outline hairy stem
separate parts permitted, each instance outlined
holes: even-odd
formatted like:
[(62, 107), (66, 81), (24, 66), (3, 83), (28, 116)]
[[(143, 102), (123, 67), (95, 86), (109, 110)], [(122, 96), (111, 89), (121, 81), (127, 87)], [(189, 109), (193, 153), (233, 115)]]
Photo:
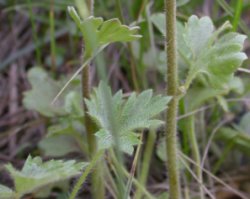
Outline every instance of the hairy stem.
[[(96, 127), (94, 123), (90, 117), (87, 113), (87, 107), (85, 102), (83, 102), (84, 114), (85, 115), (84, 122), (87, 134), (88, 148), (89, 157), (92, 158), (95, 156), (97, 146), (96, 145), (96, 141), (95, 137)], [(97, 199), (101, 199), (105, 197), (105, 189), (104, 184), (102, 178), (102, 170), (100, 165), (92, 175), (92, 187), (91, 185), (92, 190), (92, 194), (93, 198)], [(89, 72), (89, 64), (83, 68), (82, 73), (82, 94), (84, 99), (89, 99), (90, 95), (90, 91)], [(88, 0), (87, 3), (88, 8), (90, 12), (90, 16), (94, 14), (94, 0)]]
[[(197, 140), (195, 133), (195, 119), (194, 115), (192, 115), (188, 117), (186, 123), (187, 121), (186, 126), (187, 124), (186, 129), (187, 129), (190, 140), (191, 147), (195, 163), (198, 165), (201, 165), (201, 159), (198, 145)], [(196, 167), (195, 172), (199, 181), (199, 183), (203, 184), (202, 169), (200, 167)], [(200, 189), (200, 199), (204, 199), (204, 192), (201, 184)]]
[(177, 159), (177, 119), (179, 97), (178, 94), (178, 79), (177, 56), (176, 33), (176, 0), (165, 0), (165, 4), (166, 30), (166, 42), (167, 68), (167, 95), (173, 97), (169, 104), (169, 108), (166, 111), (166, 137), (167, 159), (168, 174), (169, 186), (169, 193), (170, 199), (181, 199), (180, 195), (179, 175)]

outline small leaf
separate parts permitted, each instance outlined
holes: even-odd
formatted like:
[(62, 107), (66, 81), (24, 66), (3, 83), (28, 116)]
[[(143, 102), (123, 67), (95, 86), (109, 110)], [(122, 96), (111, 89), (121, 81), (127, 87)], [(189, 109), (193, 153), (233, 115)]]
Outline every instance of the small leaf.
[(58, 136), (47, 137), (42, 139), (39, 143), (39, 147), (42, 151), (45, 156), (54, 157), (61, 157), (67, 154), (74, 152), (79, 152), (80, 150), (79, 146), (77, 146), (77, 143), (74, 137), (70, 136), (62, 135), (61, 136), (57, 135)]
[(188, 3), (190, 0), (177, 0), (176, 4), (177, 2), (177, 6), (179, 6), (179, 7), (184, 5)]
[(138, 146), (136, 145), (140, 144), (140, 141), (138, 137), (139, 135), (133, 132), (129, 132), (131, 133), (127, 133), (127, 134), (120, 137), (120, 147), (122, 151), (130, 155), (132, 155), (134, 151), (134, 146)]
[(243, 94), (244, 90), (245, 90), (245, 86), (241, 78), (237, 77), (235, 77), (231, 79), (228, 83), (228, 90), (234, 91), (235, 93), (239, 94)]
[(237, 128), (235, 129), (227, 127), (224, 127), (219, 130), (217, 134), (216, 138), (225, 142), (229, 142), (233, 144), (234, 148), (236, 148), (240, 150), (246, 154), (250, 155), (249, 150), (250, 152), (250, 135), (245, 132), (241, 131), (241, 128), (237, 126), (234, 126)]
[(70, 91), (65, 97), (64, 107), (65, 111), (71, 115), (73, 117), (82, 117), (84, 115), (83, 110), (81, 107), (81, 98), (82, 100), (80, 93), (79, 93), (75, 91)]
[(44, 115), (48, 117), (52, 117), (56, 115), (61, 115), (65, 113), (60, 107), (63, 104), (60, 100), (57, 104), (51, 105), (51, 103), (55, 95), (60, 89), (60, 85), (49, 77), (45, 71), (41, 68), (37, 67), (35, 67), (28, 71), (28, 77), (30, 84), (31, 82), (32, 90), (28, 91), (27, 90), (24, 94), (23, 102), (25, 107), (32, 110), (35, 110)]
[(188, 104), (187, 109), (187, 111), (193, 111), (197, 108), (201, 106), (204, 102), (211, 100), (211, 99), (221, 95), (225, 94), (225, 91), (219, 89), (215, 89), (207, 87), (199, 86), (195, 86), (191, 88), (190, 88), (186, 96), (186, 103)]
[[(69, 181), (71, 180), (63, 180), (65, 181), (61, 181), (56, 183), (50, 184), (43, 188), (39, 189), (40, 190), (35, 193), (32, 193), (32, 196), (35, 198), (42, 198), (40, 199), (46, 198), (50, 198), (51, 194), (52, 191), (56, 189), (57, 190), (59, 189), (60, 191), (65, 192), (67, 193), (70, 188), (70, 183)], [(56, 198), (59, 199), (63, 199), (59, 197), (58, 197)], [(65, 199), (66, 199), (68, 198), (63, 198)]]
[(23, 196), (25, 194), (34, 192), (39, 190), (47, 185), (62, 181), (70, 178), (79, 174), (82, 169), (86, 167), (87, 163), (77, 163), (73, 160), (68, 161), (56, 160), (51, 160), (43, 163), (40, 157), (31, 158), (33, 157), (29, 156), (26, 161), (21, 171), (16, 170), (10, 163), (6, 167), (14, 181), (15, 185), (16, 191), (19, 197)]
[(111, 147), (113, 144), (113, 140), (112, 136), (109, 132), (104, 129), (99, 130), (96, 134), (95, 134), (97, 138), (98, 142), (98, 148), (99, 150), (103, 149), (107, 149)]
[(218, 101), (218, 103), (225, 112), (229, 112), (229, 109), (228, 104), (225, 98), (221, 96), (216, 96), (216, 97)]
[(107, 45), (113, 42), (126, 42), (135, 40), (142, 37), (139, 35), (137, 33), (139, 27), (135, 26), (134, 27), (130, 27), (125, 25), (122, 25), (120, 21), (117, 19), (112, 19), (105, 21), (100, 17), (95, 17), (91, 16), (82, 21), (73, 7), (68, 7), (68, 10), (70, 15), (75, 22), (82, 33), (85, 45), (85, 57), (89, 58), (89, 57), (93, 56), (94, 52), (95, 52), (102, 47)]
[(15, 194), (13, 190), (5, 186), (0, 184), (0, 198), (3, 199), (13, 199), (15, 198)]
[(239, 125), (242, 130), (248, 134), (249, 134), (250, 137), (250, 112), (247, 113), (242, 117)]
[(151, 126), (158, 126), (163, 123), (161, 120), (153, 119), (156, 116), (161, 112), (166, 109), (168, 101), (172, 98), (168, 97), (163, 97), (159, 95), (153, 96), (152, 90), (147, 90), (138, 95), (136, 93), (132, 93), (126, 102), (122, 97), (122, 91), (117, 92), (113, 97), (110, 89), (105, 83), (101, 82), (98, 88), (95, 89), (89, 100), (85, 99), (88, 109), (90, 115), (100, 128), (101, 130), (95, 135), (98, 137), (99, 148), (106, 148), (118, 143), (113, 143), (118, 138), (119, 146), (123, 151), (127, 153), (132, 154), (133, 150), (133, 146), (139, 143), (137, 136), (133, 133), (131, 133), (136, 131), (134, 130), (148, 128)]
[[(83, 112), (81, 110), (80, 94), (75, 91), (71, 91), (68, 95), (64, 95), (65, 99), (56, 101), (57, 103), (52, 104), (53, 99), (60, 90), (62, 85), (64, 84), (63, 81), (56, 81), (49, 77), (46, 71), (39, 67), (34, 67), (28, 71), (28, 79), (31, 84), (32, 89), (24, 93), (23, 104), (27, 109), (34, 110), (47, 117), (61, 116), (69, 114), (77, 116), (83, 116)], [(79, 83), (77, 80), (74, 82), (72, 82), (70, 89), (74, 88), (74, 90)]]
[(224, 141), (229, 142), (233, 144), (234, 148), (240, 149), (243, 152), (249, 155), (250, 155), (250, 123), (249, 125), (250, 118), (250, 114), (248, 111), (241, 119), (239, 125), (233, 125), (234, 128), (224, 127), (221, 128), (218, 133), (217, 138)]
[[(164, 137), (162, 137), (157, 144), (156, 153), (157, 155), (160, 159), (161, 160), (165, 162), (167, 161), (167, 151), (166, 142), (166, 138)], [(178, 167), (181, 169), (185, 168), (184, 167), (183, 163), (180, 161), (178, 161)]]

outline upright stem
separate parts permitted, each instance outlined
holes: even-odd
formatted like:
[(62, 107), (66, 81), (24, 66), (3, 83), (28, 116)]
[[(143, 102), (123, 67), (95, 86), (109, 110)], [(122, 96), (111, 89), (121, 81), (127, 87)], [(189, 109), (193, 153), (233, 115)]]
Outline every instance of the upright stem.
[(27, 2), (29, 6), (29, 16), (31, 24), (32, 32), (32, 37), (34, 38), (32, 38), (35, 44), (36, 60), (37, 64), (40, 66), (42, 66), (41, 52), (39, 48), (39, 42), (37, 33), (36, 29), (36, 25), (33, 12), (32, 10), (32, 6), (31, 2), (32, 2), (31, 0), (27, 0)]
[[(87, 113), (87, 107), (85, 102), (83, 102), (84, 104), (84, 112), (85, 118), (84, 122), (87, 134), (88, 148), (89, 157), (92, 158), (95, 156), (96, 150), (96, 146), (95, 133), (96, 127), (94, 123), (90, 117)], [(91, 184), (92, 190), (92, 194), (93, 198), (97, 199), (101, 199), (104, 198), (105, 194), (105, 189), (103, 181), (101, 175), (102, 177), (102, 172), (101, 167), (98, 166), (98, 167), (92, 175), (92, 186)], [(87, 100), (90, 96), (90, 92), (89, 71), (89, 65), (87, 65), (83, 68), (82, 73), (82, 94), (84, 99), (87, 98)], [(87, 5), (90, 12), (90, 16), (94, 14), (94, 0), (87, 0)]]
[(237, 31), (238, 25), (240, 21), (241, 14), (243, 9), (243, 0), (238, 0), (236, 6), (236, 8), (233, 21), (233, 31)]
[(56, 75), (56, 49), (55, 32), (54, 15), (54, 0), (51, 0), (50, 3), (49, 21), (50, 25), (50, 37), (51, 39), (50, 46), (51, 66), (51, 70), (54, 74), (55, 77)]
[[(90, 157), (94, 154), (96, 146), (95, 135), (94, 136), (95, 130), (94, 124), (90, 117), (87, 113), (87, 107), (85, 101), (84, 103), (84, 110), (85, 116), (84, 121), (87, 134), (88, 148), (88, 152)], [(86, 98), (88, 99), (90, 95), (90, 91), (89, 76), (89, 65), (87, 65), (83, 68), (82, 73), (82, 94), (84, 99)]]
[(166, 112), (166, 137), (167, 159), (168, 172), (169, 188), (169, 193), (170, 199), (181, 199), (180, 195), (179, 175), (177, 159), (177, 118), (179, 97), (178, 94), (178, 79), (177, 56), (176, 33), (176, 0), (165, 0), (165, 6), (166, 28), (166, 42), (167, 68), (167, 95), (173, 97), (169, 104), (169, 107)]
[(200, 166), (197, 166), (195, 172), (199, 181), (200, 185), (200, 199), (204, 199), (204, 193), (202, 185), (203, 184), (202, 169), (200, 168), (201, 164), (201, 159), (198, 145), (197, 140), (195, 133), (195, 119), (194, 115), (192, 115), (187, 118), (186, 128), (188, 132), (188, 134), (190, 138), (190, 142), (193, 155), (195, 163)]
[(104, 155), (104, 150), (102, 150), (98, 152), (94, 155), (92, 160), (86, 168), (85, 170), (73, 188), (73, 189), (69, 197), (69, 199), (75, 199), (82, 185), (85, 181), (87, 177), (91, 171), (97, 163)]
[[(139, 92), (139, 85), (137, 77), (136, 66), (136, 61), (132, 50), (132, 46), (131, 43), (129, 43), (127, 44), (129, 52), (131, 56), (130, 62), (131, 70), (132, 79), (134, 90), (135, 88), (136, 92)], [(120, 19), (123, 24), (125, 20), (124, 19), (122, 11), (122, 7), (121, 2), (120, 0), (116, 0), (116, 5), (119, 17), (119, 19)]]
[[(146, 185), (147, 179), (149, 173), (149, 169), (152, 156), (154, 147), (154, 145), (156, 138), (156, 130), (152, 128), (153, 129), (150, 129), (147, 141), (145, 145), (145, 149), (143, 154), (143, 158), (141, 172), (138, 179), (139, 183), (140, 183), (144, 186)], [(135, 194), (134, 199), (141, 199), (143, 194), (142, 191), (143, 190), (137, 189), (136, 193)]]

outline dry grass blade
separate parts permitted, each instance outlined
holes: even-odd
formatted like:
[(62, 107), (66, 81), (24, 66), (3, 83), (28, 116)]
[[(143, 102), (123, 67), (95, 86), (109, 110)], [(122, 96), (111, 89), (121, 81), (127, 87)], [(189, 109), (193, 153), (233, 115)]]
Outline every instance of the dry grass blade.
[(178, 155), (179, 159), (184, 159), (189, 162), (193, 164), (194, 166), (199, 167), (203, 170), (202, 171), (208, 175), (215, 180), (215, 181), (224, 186), (231, 192), (243, 199), (249, 199), (249, 198), (239, 191), (235, 189), (231, 186), (226, 183), (225, 182), (214, 175), (209, 171), (204, 168), (201, 168), (199, 164), (198, 166), (192, 159), (188, 157), (180, 151), (179, 150)]

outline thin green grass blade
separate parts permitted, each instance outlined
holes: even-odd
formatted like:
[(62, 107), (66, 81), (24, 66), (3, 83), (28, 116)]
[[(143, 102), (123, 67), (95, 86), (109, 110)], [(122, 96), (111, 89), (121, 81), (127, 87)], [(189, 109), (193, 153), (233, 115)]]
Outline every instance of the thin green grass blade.
[(234, 14), (233, 25), (233, 30), (236, 31), (237, 31), (238, 26), (239, 24), (242, 11), (243, 7), (243, 0), (238, 0), (236, 5), (235, 16)]

